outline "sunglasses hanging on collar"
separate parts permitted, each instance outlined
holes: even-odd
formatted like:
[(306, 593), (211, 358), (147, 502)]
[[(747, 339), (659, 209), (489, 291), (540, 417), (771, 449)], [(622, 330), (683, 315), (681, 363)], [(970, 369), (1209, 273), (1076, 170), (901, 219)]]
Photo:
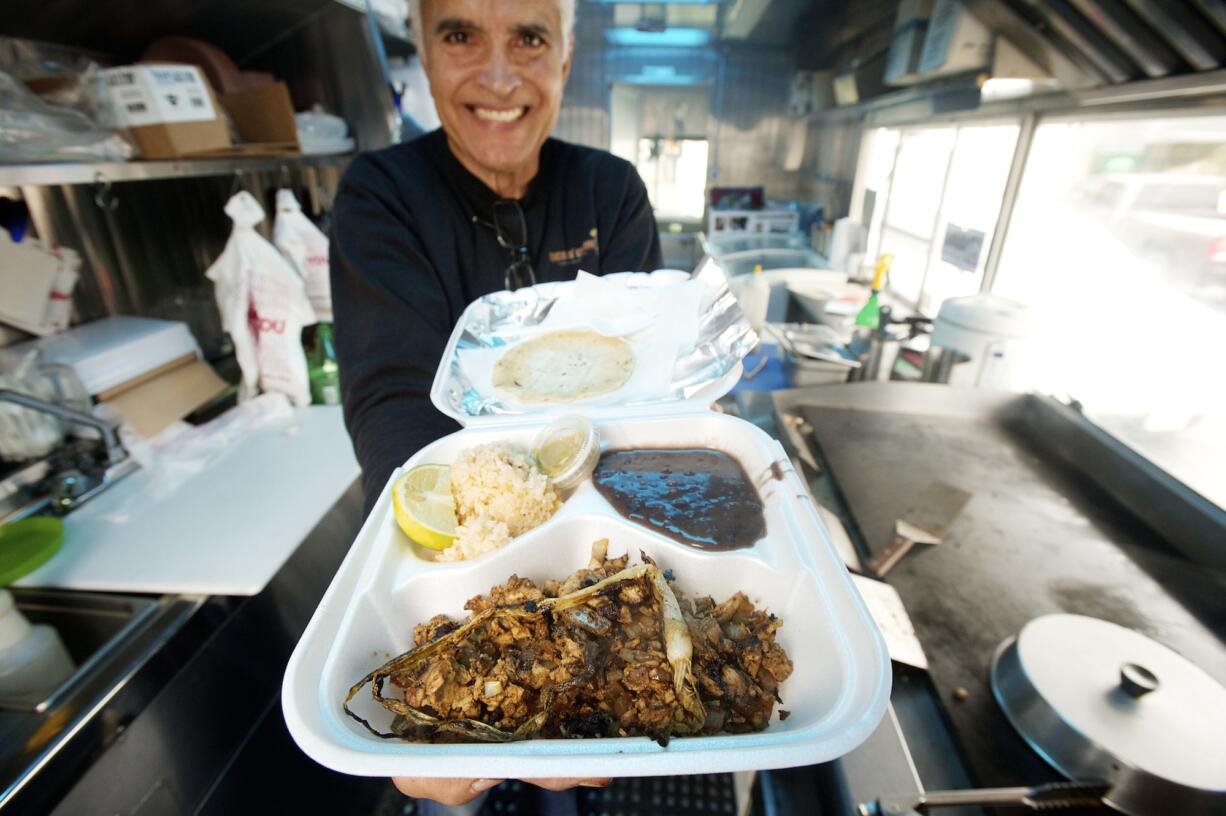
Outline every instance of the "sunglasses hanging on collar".
[(504, 274), (504, 289), (515, 290), (522, 287), (535, 285), (537, 281), (531, 262), (527, 242), (527, 231), (526, 220), (522, 209), (518, 202), (510, 199), (500, 199), (494, 202), (492, 223), (485, 221), (474, 215), (472, 219), (472, 223), (482, 225), (493, 230), (499, 246), (511, 253), (511, 261)]

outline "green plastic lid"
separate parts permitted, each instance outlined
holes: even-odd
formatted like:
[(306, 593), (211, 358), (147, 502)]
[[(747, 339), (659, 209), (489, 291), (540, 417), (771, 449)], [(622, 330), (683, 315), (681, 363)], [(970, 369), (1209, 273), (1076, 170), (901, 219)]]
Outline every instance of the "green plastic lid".
[(0, 586), (6, 586), (30, 573), (48, 561), (61, 547), (65, 525), (59, 518), (40, 516), (35, 516), (0, 526)]

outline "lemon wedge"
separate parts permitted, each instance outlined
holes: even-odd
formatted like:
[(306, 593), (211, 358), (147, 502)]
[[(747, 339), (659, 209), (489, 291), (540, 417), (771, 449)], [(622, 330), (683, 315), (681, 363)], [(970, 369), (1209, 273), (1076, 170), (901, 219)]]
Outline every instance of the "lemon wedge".
[(392, 488), (392, 499), (395, 516), (402, 531), (413, 541), (432, 550), (444, 550), (452, 544), (456, 536), (457, 523), (454, 500), (451, 491), (449, 465), (423, 464), (410, 469), (394, 482)]

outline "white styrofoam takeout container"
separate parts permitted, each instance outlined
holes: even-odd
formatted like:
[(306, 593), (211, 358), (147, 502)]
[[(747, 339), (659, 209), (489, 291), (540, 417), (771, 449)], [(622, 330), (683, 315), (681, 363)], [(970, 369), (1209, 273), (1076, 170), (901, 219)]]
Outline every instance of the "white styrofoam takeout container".
[[(487, 556), (468, 562), (438, 563), (401, 533), (394, 519), (387, 489), (367, 520), (294, 651), (283, 680), (283, 712), (292, 737), (310, 757), (336, 771), (367, 776), (468, 777), (586, 777), (689, 774), (786, 767), (825, 762), (847, 753), (870, 735), (884, 713), (890, 690), (890, 667), (884, 644), (782, 446), (756, 427), (737, 418), (677, 405), (681, 413), (625, 420), (593, 417), (605, 450), (632, 447), (704, 447), (723, 450), (739, 460), (764, 499), (767, 533), (751, 548), (717, 552), (696, 550), (622, 518), (587, 481), (575, 490), (552, 519)], [(411, 644), (412, 627), (441, 612), (463, 619), (465, 601), (516, 574), (537, 582), (565, 576), (588, 563), (592, 541), (608, 537), (610, 558), (628, 552), (635, 564), (641, 551), (676, 574), (675, 586), (691, 598), (710, 595), (720, 602), (739, 590), (784, 621), (777, 638), (794, 662), (794, 674), (779, 687), (782, 699), (768, 728), (760, 733), (677, 738), (664, 747), (647, 738), (540, 739), (504, 744), (429, 744), (377, 738), (345, 714), (340, 705), (352, 684)], [(406, 464), (451, 463), (463, 449), (494, 441), (525, 445), (550, 421), (546, 416), (504, 424), (484, 424), (457, 432), (423, 449)], [(392, 717), (363, 690), (350, 705), (378, 729), (387, 731)]]
[[(623, 518), (606, 502), (588, 479), (576, 488), (553, 518), (494, 552), (473, 561), (442, 564), (400, 532), (391, 508), (390, 485), (404, 469), (393, 474), (292, 654), (283, 682), (282, 709), (292, 737), (309, 756), (335, 771), (368, 776), (464, 777), (586, 777), (688, 774), (787, 767), (829, 761), (855, 748), (876, 728), (888, 702), (891, 674), (885, 646), (782, 446), (752, 424), (708, 410), (711, 403), (731, 389), (741, 375), (739, 360), (717, 379), (686, 390), (687, 399), (628, 406), (574, 403), (534, 407), (531, 414), (469, 415), (447, 402), (447, 381), (459, 340), (473, 311), (471, 306), (454, 330), (431, 393), (435, 406), (467, 427), (417, 452), (404, 467), (425, 463), (451, 464), (463, 450), (492, 441), (526, 445), (559, 413), (584, 413), (596, 426), (603, 449), (658, 447), (718, 449), (736, 457), (758, 489), (765, 506), (766, 535), (750, 548), (717, 552), (697, 550)], [(777, 638), (794, 662), (794, 674), (779, 687), (782, 699), (768, 728), (760, 733), (678, 738), (663, 747), (648, 738), (539, 739), (504, 744), (430, 744), (378, 738), (344, 713), (341, 704), (351, 685), (411, 645), (412, 627), (442, 612), (462, 620), (464, 602), (517, 574), (537, 582), (564, 577), (588, 563), (593, 541), (608, 538), (610, 558), (626, 554), (637, 564), (642, 552), (676, 575), (675, 587), (691, 598), (710, 595), (718, 602), (741, 590), (757, 605), (784, 619)], [(362, 690), (350, 707), (382, 731), (388, 731), (393, 716)], [(567, 284), (544, 284), (538, 289), (553, 292)]]

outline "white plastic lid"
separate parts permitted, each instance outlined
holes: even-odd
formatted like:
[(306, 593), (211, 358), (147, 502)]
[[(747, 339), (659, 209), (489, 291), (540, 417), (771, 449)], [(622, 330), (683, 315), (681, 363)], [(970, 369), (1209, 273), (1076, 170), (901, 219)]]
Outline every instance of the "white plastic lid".
[[(1082, 755), (1105, 752), (1118, 762), (1181, 785), (1220, 791), (1226, 783), (1226, 763), (1222, 751), (1222, 735), (1226, 730), (1226, 688), (1187, 658), (1135, 631), (1103, 620), (1072, 614), (1050, 614), (1028, 622), (1017, 637), (1018, 665), (1031, 696), (1006, 695), (1001, 701), (1025, 737), (1043, 753), (1078, 746)], [(1146, 684), (1129, 692), (1126, 687), (1137, 669)], [(1068, 728), (1077, 736), (1066, 736)]]
[(948, 299), (941, 305), (936, 322), (938, 327), (943, 323), (985, 334), (1008, 337), (1028, 337), (1035, 332), (1035, 320), (1032, 310), (1024, 304), (991, 294), (979, 294), (974, 296)]
[(6, 650), (24, 638), (30, 629), (30, 625), (23, 615), (15, 607), (11, 594), (6, 590), (0, 589), (0, 651)]

